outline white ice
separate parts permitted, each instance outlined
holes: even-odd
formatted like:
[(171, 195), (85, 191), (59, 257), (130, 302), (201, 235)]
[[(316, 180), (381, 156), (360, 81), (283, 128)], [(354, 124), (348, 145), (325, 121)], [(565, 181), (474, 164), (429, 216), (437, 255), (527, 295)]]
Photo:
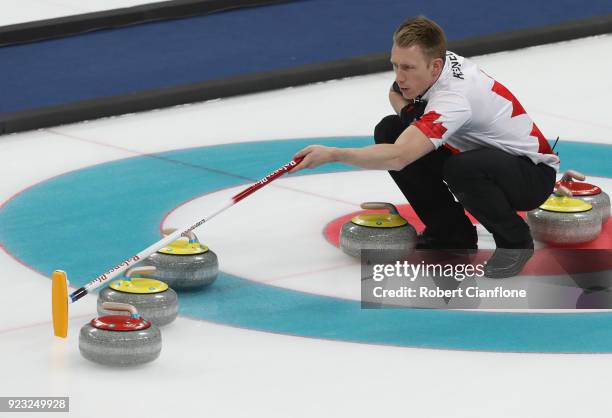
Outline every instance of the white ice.
[[(419, 349), (348, 343), (266, 333), (183, 318), (163, 329), (164, 345), (160, 359), (145, 366), (126, 370), (110, 369), (92, 364), (78, 355), (78, 329), (95, 314), (95, 299), (91, 295), (71, 306), (70, 337), (64, 341), (52, 337), (49, 304), (50, 281), (0, 250), (0, 285), (0, 396), (71, 396), (71, 416), (100, 417), (114, 415), (141, 417), (186, 416), (234, 417), (390, 416), (447, 417), (539, 417), (610, 416), (606, 403), (612, 355), (513, 354)], [(0, 138), (0, 202), (4, 202), (23, 189), (56, 175), (108, 161), (167, 150), (224, 143), (322, 136), (371, 135), (374, 124), (390, 111), (385, 94), (393, 78), (392, 72), (323, 83), (11, 135)], [(612, 59), (602, 51), (612, 50), (612, 36), (608, 35), (474, 58), (492, 76), (510, 88), (549, 138), (559, 135), (568, 140), (612, 143), (609, 101), (612, 90)], [(339, 188), (332, 194), (346, 203), (294, 191), (293, 201), (321, 209), (307, 222), (309, 230), (305, 231), (305, 246), (318, 249), (311, 266), (296, 264), (294, 270), (275, 271), (276, 284), (322, 293), (331, 291), (324, 273), (312, 273), (308, 280), (300, 272), (334, 265), (344, 259), (320, 235), (325, 221), (357, 209), (356, 204), (373, 196)], [(330, 196), (331, 190), (316, 187), (318, 175), (287, 180), (254, 195), (211, 223), (210, 235), (229, 271), (242, 275), (246, 265), (231, 260), (240, 243), (230, 246), (219, 241), (222, 216), (233, 216), (238, 224), (241, 213), (270, 211), (277, 205), (285, 186)], [(364, 181), (385, 181), (384, 173), (366, 171), (325, 176), (330, 185), (341, 176), (364, 176)], [(399, 197), (389, 181), (380, 192), (381, 199)], [(351, 296), (350, 284), (340, 282), (335, 296)], [(276, 167), (262, 167), (263, 175)], [(349, 261), (338, 269), (354, 267)], [(265, 238), (259, 238), (262, 249), (266, 247)]]

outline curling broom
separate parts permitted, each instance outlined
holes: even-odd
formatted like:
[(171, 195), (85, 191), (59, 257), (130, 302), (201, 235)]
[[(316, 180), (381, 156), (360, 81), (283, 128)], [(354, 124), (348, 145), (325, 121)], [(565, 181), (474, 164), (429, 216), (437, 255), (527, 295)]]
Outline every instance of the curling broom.
[(141, 260), (184, 235), (189, 233), (214, 217), (297, 166), (303, 158), (299, 156), (234, 196), (213, 212), (195, 223), (183, 229), (179, 229), (143, 250), (137, 254), (130, 257), (106, 272), (101, 274), (82, 287), (68, 295), (68, 281), (66, 272), (56, 269), (52, 274), (52, 313), (54, 332), (55, 336), (63, 338), (67, 337), (68, 323), (68, 305), (75, 302), (107, 281), (116, 277)]

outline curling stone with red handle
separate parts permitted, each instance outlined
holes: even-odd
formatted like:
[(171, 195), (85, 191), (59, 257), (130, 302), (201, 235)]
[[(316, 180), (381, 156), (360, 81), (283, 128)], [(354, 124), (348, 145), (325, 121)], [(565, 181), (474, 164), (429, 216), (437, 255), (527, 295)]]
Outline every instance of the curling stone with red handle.
[(367, 202), (362, 204), (361, 208), (370, 210), (387, 209), (390, 213), (369, 213), (358, 215), (342, 226), (340, 236), (340, 248), (347, 254), (354, 257), (360, 257), (360, 251), (364, 249), (385, 250), (400, 250), (410, 254), (416, 245), (416, 230), (399, 213), (396, 207), (392, 203), (376, 202)]
[[(211, 284), (216, 280), (219, 271), (217, 255), (205, 245), (201, 244), (194, 233), (190, 232), (186, 237), (182, 237), (148, 257), (144, 263), (154, 266), (156, 270), (152, 277), (165, 282), (175, 290), (192, 290), (201, 289)], [(174, 229), (165, 229), (163, 234), (168, 235), (175, 231)]]
[[(162, 326), (168, 324), (176, 319), (178, 312), (178, 298), (176, 292), (169, 287), (166, 283), (149, 277), (155, 272), (155, 268), (150, 266), (134, 267), (125, 273), (125, 279), (115, 280), (107, 287), (100, 292), (97, 304), (98, 314), (103, 315), (109, 314), (103, 307), (104, 302), (111, 302), (126, 303), (135, 306), (144, 317), (158, 326)], [(132, 277), (138, 275), (147, 277)]]
[(610, 216), (611, 208), (610, 198), (608, 194), (603, 191), (600, 187), (592, 184), (583, 182), (586, 178), (584, 175), (574, 170), (567, 170), (561, 180), (557, 182), (557, 186), (564, 186), (570, 191), (573, 197), (584, 201), (592, 205), (594, 210), (599, 212), (602, 220), (602, 224), (606, 223)]
[[(97, 363), (113, 366), (132, 366), (147, 363), (156, 359), (160, 354), (162, 346), (162, 340), (160, 331), (158, 327), (140, 316), (136, 308), (127, 304), (105, 302), (103, 306), (104, 310), (114, 314), (93, 319), (81, 328), (79, 338), (79, 350), (84, 358)], [(117, 313), (128, 313), (130, 316), (120, 315)]]
[(581, 200), (570, 197), (572, 192), (561, 186), (556, 189), (556, 194), (550, 197), (538, 208), (527, 213), (527, 220), (533, 237), (538, 241), (554, 245), (568, 245), (589, 242), (597, 238), (601, 231), (602, 226), (599, 212), (593, 210), (592, 205)]

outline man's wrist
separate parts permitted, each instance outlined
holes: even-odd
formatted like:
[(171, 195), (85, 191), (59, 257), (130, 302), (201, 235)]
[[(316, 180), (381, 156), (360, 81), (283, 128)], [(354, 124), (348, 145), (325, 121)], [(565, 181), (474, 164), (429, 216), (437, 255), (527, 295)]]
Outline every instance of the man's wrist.
[(345, 150), (342, 148), (333, 147), (335, 148), (331, 148), (331, 157), (332, 157), (330, 162), (343, 162), (344, 152)]

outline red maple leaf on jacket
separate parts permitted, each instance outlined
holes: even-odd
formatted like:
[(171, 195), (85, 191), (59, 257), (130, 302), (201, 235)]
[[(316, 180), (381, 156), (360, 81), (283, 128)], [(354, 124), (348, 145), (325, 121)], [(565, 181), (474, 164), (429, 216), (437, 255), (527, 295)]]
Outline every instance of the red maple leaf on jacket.
[(434, 111), (430, 111), (422, 116), (418, 120), (414, 122), (414, 125), (424, 133), (428, 138), (432, 138), (441, 139), (447, 130), (448, 129), (444, 127), (442, 122), (435, 122), (441, 115)]
[(512, 111), (511, 118), (527, 113), (516, 97), (504, 86), (500, 83), (495, 80), (491, 90), (500, 96), (511, 102), (512, 106)]

